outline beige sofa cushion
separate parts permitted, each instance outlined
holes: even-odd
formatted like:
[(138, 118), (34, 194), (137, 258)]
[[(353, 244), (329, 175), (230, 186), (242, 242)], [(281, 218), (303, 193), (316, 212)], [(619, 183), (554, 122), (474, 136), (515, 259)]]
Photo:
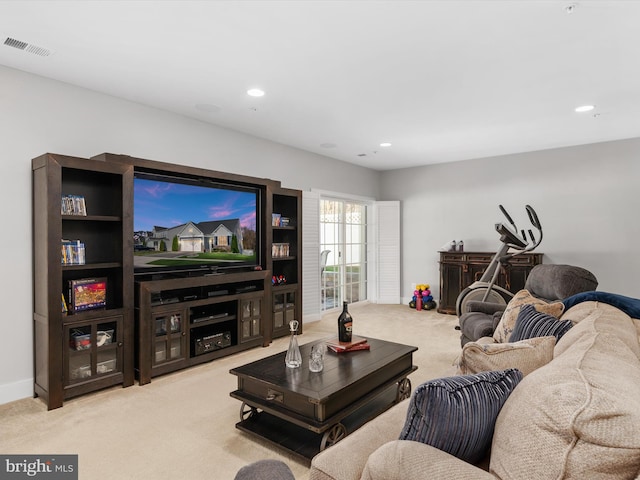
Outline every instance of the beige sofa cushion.
[[(575, 324), (558, 343), (554, 351), (554, 356), (560, 355), (573, 343), (586, 332), (602, 331), (616, 334), (640, 359), (640, 344), (638, 340), (638, 320), (629, 321), (630, 317), (615, 307), (604, 303), (593, 301), (588, 301), (575, 305), (562, 314), (562, 320), (571, 320)], [(590, 321), (583, 322), (584, 318)]]
[(560, 302), (548, 303), (531, 295), (527, 290), (521, 290), (514, 295), (507, 305), (499, 322), (495, 330), (493, 337), (496, 342), (503, 343), (509, 342), (509, 338), (514, 328), (520, 309), (523, 305), (530, 304), (534, 305), (537, 311), (551, 315), (559, 319), (564, 309), (564, 305)]
[(563, 320), (569, 319), (575, 324), (580, 322), (591, 315), (598, 306), (598, 302), (590, 301), (586, 301), (577, 304), (563, 312), (560, 318)]
[(312, 460), (309, 476), (309, 480), (359, 480), (369, 455), (382, 445), (390, 441), (398, 439), (405, 421), (410, 400), (406, 399), (399, 403), (359, 428), (357, 431), (316, 455)]
[(489, 470), (502, 480), (527, 478), (544, 479), (597, 479), (602, 480), (635, 479), (640, 469), (640, 364), (636, 335), (632, 337), (635, 342), (628, 346), (628, 333), (635, 330), (632, 320), (617, 309), (600, 307), (596, 309), (563, 337), (558, 343), (556, 357), (553, 361), (524, 378), (504, 405), (496, 422)]
[(515, 368), (521, 371), (524, 376), (552, 361), (556, 339), (553, 335), (546, 337), (538, 337), (511, 343), (503, 343), (483, 344), (475, 342), (469, 342), (463, 346), (458, 365), (458, 374), (463, 375), (495, 370), (504, 370), (510, 368)]
[(398, 440), (388, 443), (377, 449), (369, 458), (362, 475), (361, 480), (496, 480), (493, 475), (432, 446), (417, 442), (402, 440)]

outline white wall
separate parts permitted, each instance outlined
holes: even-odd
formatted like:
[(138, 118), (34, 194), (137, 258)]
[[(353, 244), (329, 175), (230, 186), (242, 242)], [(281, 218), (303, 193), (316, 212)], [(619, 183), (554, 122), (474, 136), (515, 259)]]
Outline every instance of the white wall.
[(637, 249), (640, 238), (638, 183), (640, 179), (640, 139), (627, 140), (490, 158), (385, 172), (382, 177), (382, 198), (402, 200), (403, 249), (402, 270), (402, 296), (408, 299), (412, 283), (430, 283), (438, 300), (439, 296), (439, 282), (438, 249), (451, 240), (464, 240), (466, 251), (497, 251), (499, 239), (493, 224), (503, 220), (497, 205), (503, 204), (519, 227), (528, 226), (524, 205), (529, 204), (535, 208), (543, 226), (544, 238), (537, 251), (544, 253), (544, 263), (579, 265), (592, 271), (599, 280), (599, 290), (640, 298), (640, 256)]
[(46, 152), (89, 157), (103, 152), (118, 153), (150, 159), (279, 180), (284, 187), (306, 190), (313, 188), (379, 199), (402, 201), (402, 296), (409, 296), (411, 283), (431, 283), (438, 294), (438, 249), (447, 241), (464, 239), (467, 249), (494, 251), (499, 241), (492, 224), (501, 219), (496, 205), (502, 203), (521, 221), (525, 220), (523, 205), (528, 202), (538, 210), (546, 235), (539, 251), (546, 253), (545, 262), (578, 264), (592, 270), (600, 280), (600, 289), (638, 297), (640, 258), (635, 251), (640, 225), (634, 212), (638, 202), (634, 188), (640, 176), (640, 139), (386, 172), (376, 172), (144, 106), (0, 66), (0, 193), (4, 210), (4, 231), (3, 274), (0, 278), (3, 312), (2, 321), (3, 345), (0, 351), (0, 404), (33, 394), (31, 224), (31, 159)]
[(371, 197), (378, 197), (380, 173), (207, 124), (184, 117), (0, 66), (0, 190), (2, 198), (4, 232), (3, 273), (0, 277), (0, 290), (2, 297), (2, 347), (0, 351), (0, 404), (32, 395), (33, 387), (31, 226), (31, 159), (46, 152), (86, 157), (107, 152), (279, 180), (284, 187), (306, 190), (316, 188)]

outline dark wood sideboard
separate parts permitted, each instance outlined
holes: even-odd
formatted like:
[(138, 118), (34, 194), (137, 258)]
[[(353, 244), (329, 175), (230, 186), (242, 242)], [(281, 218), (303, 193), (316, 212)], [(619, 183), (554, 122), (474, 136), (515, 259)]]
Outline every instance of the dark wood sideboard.
[[(448, 314), (456, 314), (456, 300), (462, 290), (481, 278), (483, 273), (489, 264), (495, 252), (460, 252), (456, 251), (446, 252), (440, 251), (440, 297), (437, 312)], [(542, 263), (543, 253), (525, 253), (512, 258), (507, 266), (502, 266), (498, 277), (497, 284), (511, 292), (515, 293), (523, 288), (529, 273), (534, 266)]]

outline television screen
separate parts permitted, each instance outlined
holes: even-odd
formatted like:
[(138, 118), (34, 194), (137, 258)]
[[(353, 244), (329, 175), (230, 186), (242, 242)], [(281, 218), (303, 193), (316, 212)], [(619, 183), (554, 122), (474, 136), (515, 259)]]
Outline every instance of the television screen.
[(134, 180), (134, 266), (136, 273), (149, 273), (173, 270), (192, 270), (215, 271), (219, 269), (253, 266), (259, 265), (259, 235), (260, 189), (256, 188), (218, 183), (205, 179), (191, 179), (141, 173), (136, 173)]

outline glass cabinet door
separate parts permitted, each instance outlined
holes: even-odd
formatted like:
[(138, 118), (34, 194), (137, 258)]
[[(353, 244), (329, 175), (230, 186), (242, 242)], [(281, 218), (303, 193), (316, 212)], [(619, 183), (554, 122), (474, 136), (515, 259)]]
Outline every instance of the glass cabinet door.
[(153, 356), (153, 361), (154, 365), (160, 364), (183, 358), (185, 354), (185, 342), (186, 336), (184, 322), (184, 316), (182, 311), (175, 311), (173, 312), (163, 313), (154, 315), (152, 324), (155, 331), (155, 338)]
[(120, 348), (122, 344), (119, 337), (121, 333), (121, 316), (102, 320), (96, 320), (86, 324), (67, 324), (64, 328), (64, 336), (66, 344), (65, 383), (67, 385), (122, 371)]
[(274, 330), (283, 329), (288, 330), (289, 321), (296, 320), (295, 315), (296, 310), (295, 306), (296, 290), (288, 290), (290, 291), (285, 291), (274, 293), (273, 298), (273, 314)]
[(261, 315), (262, 303), (260, 298), (243, 300), (242, 299), (241, 308), (241, 314), (240, 318), (241, 324), (241, 341), (245, 341), (260, 335), (261, 333)]

